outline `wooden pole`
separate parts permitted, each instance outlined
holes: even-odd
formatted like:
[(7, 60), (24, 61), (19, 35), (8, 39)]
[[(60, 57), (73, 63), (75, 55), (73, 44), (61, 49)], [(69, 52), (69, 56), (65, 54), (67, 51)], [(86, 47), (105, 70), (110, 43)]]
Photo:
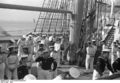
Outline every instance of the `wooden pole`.
[(71, 22), (70, 33), (70, 39), (69, 40), (71, 45), (70, 50), (70, 54), (69, 52), (70, 58), (70, 62), (74, 62), (73, 63), (78, 60), (75, 60), (78, 58), (75, 57), (75, 53), (78, 47), (79, 43), (80, 35), (80, 31), (82, 23), (83, 12), (84, 6), (84, 0), (73, 0), (74, 7), (72, 8), (76, 11), (73, 11), (74, 16), (73, 14), (70, 24)]
[(114, 11), (113, 13), (114, 9), (114, 0), (111, 0), (111, 8), (110, 17), (112, 18)]
[(26, 6), (22, 5), (18, 5), (8, 4), (0, 3), (0, 8), (9, 9), (23, 10), (34, 11), (38, 11), (38, 12), (42, 11), (43, 12), (47, 12), (60, 13), (68, 13), (72, 14), (72, 12), (70, 11), (59, 9), (53, 9), (40, 7)]
[(75, 6), (75, 11), (71, 21), (72, 27), (70, 29), (70, 42), (76, 44), (76, 46), (78, 46), (79, 40), (79, 36), (81, 35), (79, 35), (82, 22), (83, 11), (84, 7), (84, 0), (74, 0)]

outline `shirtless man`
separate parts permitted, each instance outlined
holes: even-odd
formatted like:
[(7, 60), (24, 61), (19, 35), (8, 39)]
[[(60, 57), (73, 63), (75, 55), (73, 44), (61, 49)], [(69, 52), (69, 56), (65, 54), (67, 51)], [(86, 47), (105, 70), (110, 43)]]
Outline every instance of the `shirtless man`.
[(18, 56), (17, 57), (17, 53), (18, 52), (14, 51), (14, 47), (10, 47), (9, 49), (9, 53), (7, 58), (6, 61), (6, 68), (7, 78), (10, 79), (18, 79), (17, 71), (17, 67), (19, 63)]

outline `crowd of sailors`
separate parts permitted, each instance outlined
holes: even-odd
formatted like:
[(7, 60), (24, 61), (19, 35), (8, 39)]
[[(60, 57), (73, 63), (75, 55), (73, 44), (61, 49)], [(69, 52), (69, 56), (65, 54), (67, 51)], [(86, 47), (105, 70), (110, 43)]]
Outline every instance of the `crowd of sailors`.
[[(0, 58), (0, 79), (11, 79), (15, 80), (20, 79), (18, 80), (36, 79), (40, 80), (41, 79), (45, 80), (48, 79), (48, 80), (53, 79), (58, 75), (58, 69), (61, 65), (63, 63), (66, 61), (68, 61), (70, 60), (66, 60), (64, 53), (66, 48), (67, 47), (68, 47), (69, 40), (67, 35), (65, 34), (61, 36), (62, 35), (54, 35), (56, 34), (49, 35), (45, 35), (38, 33), (30, 33), (26, 35), (24, 35), (17, 41), (12, 41), (9, 46), (8, 49), (8, 53), (6, 57), (2, 55), (1, 53)], [(76, 71), (78, 75), (79, 73), (79, 72), (76, 68), (72, 67), (73, 68), (70, 68), (69, 72), (65, 72), (61, 74), (63, 78), (64, 77), (68, 77), (73, 76), (71, 77), (76, 77), (76, 74), (73, 72)], [(56, 78), (57, 79), (59, 76)], [(5, 57), (5, 59), (3, 58)]]
[[(117, 72), (120, 71), (120, 35), (119, 33), (120, 29), (119, 20), (115, 20), (115, 18), (113, 23), (105, 24), (107, 25), (103, 26), (104, 30), (105, 29), (110, 29), (113, 28), (115, 29), (114, 33), (112, 34), (108, 34), (112, 36), (113, 35), (113, 39), (114, 38), (111, 43), (110, 48), (108, 45), (105, 41), (104, 38), (105, 35), (104, 35), (102, 40), (99, 42), (95, 42), (95, 40), (92, 44), (88, 45), (87, 50), (87, 56), (88, 56), (92, 59), (91, 62), (93, 70), (93, 78), (91, 79), (95, 80), (103, 76), (104, 76), (106, 70), (109, 70), (109, 75), (112, 75)], [(105, 33), (103, 30), (103, 34), (104, 33), (108, 35), (107, 33), (106, 30), (105, 31)], [(87, 63), (86, 65), (86, 69), (88, 69)], [(92, 50), (88, 50), (88, 48), (90, 49)], [(94, 55), (94, 59), (93, 61), (93, 57)], [(108, 28), (104, 28), (104, 27), (106, 27)], [(108, 31), (110, 30), (107, 30)], [(87, 58), (86, 59), (87, 61)]]
[[(53, 80), (72, 79), (79, 79), (81, 71), (80, 70), (80, 69), (73, 67), (71, 67), (68, 71), (60, 73), (60, 75), (58, 71), (62, 64), (68, 61), (69, 63), (69, 55), (67, 54), (66, 56), (65, 51), (69, 45), (69, 38), (67, 35), (57, 36), (55, 34), (49, 35), (43, 35), (39, 33), (39, 34), (30, 33), (26, 35), (23, 35), (17, 42), (13, 42), (9, 45), (8, 49), (8, 53), (5, 59), (4, 59), (1, 51), (0, 60), (0, 79), (11, 79), (18, 80), (16, 79), (23, 80), (34, 80), (36, 79), (41, 80), (39, 79), (48, 80), (53, 79)], [(115, 36), (114, 39), (113, 43), (111, 44), (111, 48), (107, 48), (107, 46), (105, 42), (101, 40), (101, 41), (92, 40), (87, 42), (86, 51), (85, 67), (86, 71), (91, 71), (93, 72), (92, 79), (95, 80), (105, 75), (104, 74), (104, 73), (109, 70), (109, 75), (111, 75), (119, 71), (120, 69), (120, 43), (119, 36), (116, 37), (116, 31), (114, 35)], [(116, 30), (117, 31), (119, 30), (119, 26), (115, 26), (117, 27)], [(107, 27), (111, 27), (109, 26), (104, 26)]]

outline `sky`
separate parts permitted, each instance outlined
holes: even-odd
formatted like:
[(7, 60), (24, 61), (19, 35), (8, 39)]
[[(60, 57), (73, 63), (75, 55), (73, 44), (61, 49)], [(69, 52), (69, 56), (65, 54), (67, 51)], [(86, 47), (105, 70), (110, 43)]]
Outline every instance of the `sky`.
[[(11, 9), (13, 10), (9, 9), (0, 9), (0, 21), (25, 21), (32, 22), (34, 18), (35, 19), (37, 20), (39, 13), (40, 12), (30, 11), (16, 10)], [(0, 3), (15, 4), (29, 6), (33, 6), (40, 7), (43, 1), (44, 0), (0, 0)]]
[[(1, 9), (0, 7), (0, 32), (1, 30), (8, 31), (6, 32), (12, 35), (23, 35), (29, 32), (33, 31), (33, 30), (35, 27), (36, 23), (33, 22), (33, 20), (34, 18), (37, 22), (38, 17), (40, 12), (32, 11), (17, 10), (9, 9)], [(33, 6), (40, 7), (43, 2), (43, 0), (0, 0), (0, 3), (13, 4), (18, 5)]]
[[(37, 20), (38, 16), (39, 16), (39, 12), (31, 11), (16, 10), (6, 9), (1, 9), (0, 7), (0, 21), (26, 21), (33, 22), (33, 19)], [(40, 7), (43, 2), (43, 0), (0, 0), (0, 3), (15, 4), (22, 5), (31, 6), (35, 6)], [(116, 2), (120, 2), (120, 0), (115, 0)], [(109, 0), (108, 0), (109, 2), (111, 1)]]

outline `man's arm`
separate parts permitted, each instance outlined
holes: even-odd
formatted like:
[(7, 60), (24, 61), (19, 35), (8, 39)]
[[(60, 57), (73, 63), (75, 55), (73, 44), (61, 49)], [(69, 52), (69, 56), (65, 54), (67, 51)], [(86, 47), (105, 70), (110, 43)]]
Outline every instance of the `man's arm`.
[(53, 59), (51, 66), (51, 70), (54, 71), (56, 70), (57, 66), (57, 62), (54, 60)]
[(91, 48), (87, 47), (86, 48), (86, 53), (89, 54), (89, 49)]
[(105, 62), (107, 63), (107, 67), (113, 74), (114, 72), (114, 71), (110, 63), (108, 62), (110, 61)]
[(19, 45), (21, 40), (19, 39), (17, 42), (18, 47)]

